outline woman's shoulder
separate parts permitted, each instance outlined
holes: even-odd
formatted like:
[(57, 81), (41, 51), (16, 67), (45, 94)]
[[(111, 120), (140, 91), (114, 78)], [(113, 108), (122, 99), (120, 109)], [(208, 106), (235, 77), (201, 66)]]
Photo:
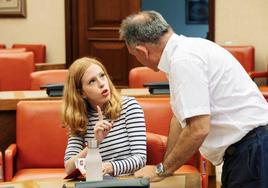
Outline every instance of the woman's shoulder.
[(123, 106), (125, 103), (136, 102), (137, 102), (135, 98), (134, 97), (126, 96), (122, 96), (121, 99)]
[(133, 106), (140, 106), (136, 99), (134, 98), (136, 97), (122, 96), (122, 107), (125, 108), (135, 105)]

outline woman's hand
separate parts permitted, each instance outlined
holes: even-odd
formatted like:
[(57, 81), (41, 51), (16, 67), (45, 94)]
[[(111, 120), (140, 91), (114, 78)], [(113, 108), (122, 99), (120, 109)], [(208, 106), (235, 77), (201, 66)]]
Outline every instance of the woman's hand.
[(94, 128), (94, 132), (95, 138), (98, 142), (99, 143), (101, 143), (103, 140), (108, 134), (112, 127), (112, 123), (107, 122), (109, 121), (103, 120), (103, 115), (101, 110), (99, 106), (97, 106), (97, 109), (99, 121), (96, 124)]
[(113, 168), (111, 163), (109, 162), (104, 162), (103, 164), (102, 162), (102, 167), (103, 175), (107, 174), (112, 175), (113, 173)]

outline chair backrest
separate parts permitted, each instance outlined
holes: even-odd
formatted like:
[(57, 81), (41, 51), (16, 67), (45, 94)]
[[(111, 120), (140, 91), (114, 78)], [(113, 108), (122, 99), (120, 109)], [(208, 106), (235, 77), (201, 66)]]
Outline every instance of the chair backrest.
[(64, 84), (67, 76), (68, 70), (64, 69), (59, 69), (55, 70), (52, 70), (38, 71), (31, 73), (30, 77), (31, 81), (31, 84), (30, 89), (33, 90), (40, 90), (40, 86), (48, 84)]
[(30, 74), (34, 71), (33, 54), (32, 52), (20, 52), (18, 53), (0, 53), (0, 91), (4, 91), (25, 90), (29, 90), (30, 86)]
[(27, 52), (28, 51), (32, 51), (34, 54), (34, 63), (45, 63), (46, 61), (46, 46), (43, 44), (14, 44), (13, 43), (12, 48), (25, 48)]
[(61, 127), (61, 108), (62, 100), (50, 100), (48, 101), (21, 101), (17, 104), (16, 125), (16, 142), (18, 151), (16, 166), (17, 170), (27, 168), (64, 168), (64, 154), (66, 147), (68, 134), (66, 129)]
[(225, 46), (223, 45), (222, 47), (229, 51), (240, 63), (244, 68), (247, 72), (251, 72), (254, 71), (255, 67), (255, 50), (253, 46)]
[(156, 134), (148, 132), (146, 132), (147, 151), (147, 165), (156, 165), (161, 162), (162, 162), (165, 154), (166, 148), (167, 138), (164, 136), (163, 136)]
[(24, 48), (15, 48), (17, 49), (13, 48), (3, 48), (5, 49), (0, 49), (0, 53), (15, 53), (22, 52), (26, 52), (26, 49)]
[(0, 44), (0, 49), (6, 48), (5, 44)]
[[(147, 97), (145, 98), (136, 98), (139, 103), (143, 109), (145, 118), (146, 127), (146, 131), (149, 132), (165, 136), (168, 136), (171, 120), (173, 115), (170, 104), (170, 99), (165, 97), (161, 97), (153, 98)], [(192, 165), (199, 168), (200, 154), (198, 151), (186, 164)]]
[(145, 117), (146, 129), (147, 132), (149, 132), (166, 136), (168, 136), (169, 132), (169, 129), (172, 116), (172, 111), (170, 105), (170, 99), (166, 97), (160, 97), (154, 98), (146, 97), (144, 98), (136, 98), (139, 103), (143, 109)]
[(132, 88), (142, 88), (143, 86), (143, 84), (151, 82), (166, 82), (167, 80), (165, 73), (160, 71), (156, 72), (151, 69), (147, 67), (134, 67), (136, 68), (132, 68), (129, 73), (129, 87)]

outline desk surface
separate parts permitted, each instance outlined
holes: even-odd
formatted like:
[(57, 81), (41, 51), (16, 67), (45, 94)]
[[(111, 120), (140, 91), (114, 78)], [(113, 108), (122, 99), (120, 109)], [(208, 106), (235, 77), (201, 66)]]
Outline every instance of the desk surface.
[[(67, 181), (60, 178), (51, 178), (47, 179), (29, 180), (28, 180), (17, 182), (8, 182), (0, 183), (0, 188), (29, 188), (46, 188), (51, 187), (56, 188), (60, 188), (65, 184), (67, 188), (74, 188), (75, 182), (76, 181)], [(162, 188), (166, 187), (171, 188), (199, 188), (201, 187), (200, 180), (200, 175), (197, 173), (193, 174), (187, 174), (172, 176), (166, 178), (160, 182), (152, 183), (150, 183), (150, 187), (153, 188)]]
[[(63, 98), (61, 97), (50, 97), (47, 95), (45, 90), (37, 90), (35, 91), (14, 91), (0, 92), (0, 111), (7, 110), (15, 110), (16, 108), (17, 103), (21, 100), (55, 100)], [(147, 88), (141, 88), (137, 89), (119, 89), (120, 93), (123, 95), (137, 97), (169, 97), (169, 95), (151, 95), (148, 90)]]

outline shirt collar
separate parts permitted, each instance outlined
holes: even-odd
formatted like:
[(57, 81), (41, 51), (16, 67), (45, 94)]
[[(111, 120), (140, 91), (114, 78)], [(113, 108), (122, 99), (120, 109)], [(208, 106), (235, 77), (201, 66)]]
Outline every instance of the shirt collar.
[(158, 69), (168, 74), (169, 74), (170, 70), (170, 61), (171, 55), (173, 51), (174, 50), (176, 45), (178, 44), (177, 41), (178, 40), (180, 36), (175, 33), (173, 33), (168, 40), (166, 45), (161, 56), (158, 66)]

